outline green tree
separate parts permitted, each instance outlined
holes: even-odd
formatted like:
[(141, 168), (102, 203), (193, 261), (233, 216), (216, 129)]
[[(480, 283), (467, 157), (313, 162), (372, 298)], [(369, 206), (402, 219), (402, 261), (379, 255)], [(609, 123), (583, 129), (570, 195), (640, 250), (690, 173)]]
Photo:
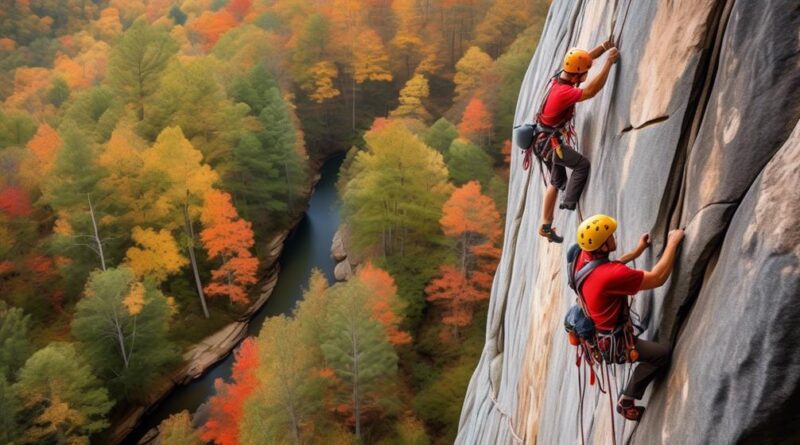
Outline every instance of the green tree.
[(157, 443), (163, 445), (203, 445), (203, 441), (199, 437), (191, 425), (191, 416), (186, 409), (176, 414), (171, 415), (166, 419), (162, 421), (158, 428), (159, 432)]
[(298, 301), (297, 305), (294, 311), (294, 316), (300, 327), (301, 334), (306, 341), (308, 349), (315, 351), (319, 362), (323, 362), (324, 360), (320, 347), (325, 338), (326, 333), (325, 329), (328, 310), (328, 299), (325, 293), (330, 286), (325, 276), (320, 269), (314, 268), (311, 273), (308, 284), (308, 288), (304, 291), (302, 300)]
[(468, 385), (474, 369), (474, 361), (464, 359), (463, 362), (442, 372), (440, 376), (429, 383), (415, 396), (413, 404), (415, 411), (427, 425), (436, 431), (435, 437), (439, 437), (442, 443), (450, 443), (454, 442), (458, 428), (461, 409)]
[(66, 109), (61, 127), (67, 127), (69, 122), (87, 135), (91, 135), (94, 141), (99, 143), (107, 141), (111, 135), (122, 115), (124, 107), (113, 90), (105, 86), (99, 86), (74, 94), (65, 105)]
[(322, 409), (322, 394), (323, 388), (321, 378), (312, 368), (316, 363), (309, 339), (303, 337), (298, 322), (284, 316), (270, 317), (265, 323), (257, 340), (259, 355), (259, 366), (256, 371), (260, 384), (245, 404), (243, 418), (240, 425), (241, 443), (249, 445), (264, 445), (276, 443), (313, 443), (312, 436), (323, 425), (318, 417)]
[(246, 75), (238, 77), (233, 81), (230, 87), (230, 94), (235, 101), (247, 104), (250, 108), (250, 113), (255, 116), (259, 116), (263, 109), (268, 106), (272, 99), (271, 90), (278, 86), (273, 77), (264, 64), (257, 64)]
[(493, 174), (492, 166), (493, 162), (492, 158), (479, 147), (466, 140), (458, 138), (454, 140), (450, 146), (447, 157), (447, 165), (450, 177), (455, 184), (460, 186), (472, 180), (478, 180), (484, 187), (488, 187)]
[(387, 337), (382, 325), (371, 317), (371, 311), (368, 304), (370, 293), (360, 282), (354, 280), (333, 286), (328, 292), (331, 310), (326, 339), (321, 346), (324, 356), (339, 382), (336, 386), (338, 399), (350, 406), (355, 423), (355, 432), (357, 439), (362, 440), (362, 423), (392, 410), (396, 405), (394, 398), (393, 381), (396, 376), (398, 358)]
[(424, 133), (423, 139), (426, 144), (443, 154), (446, 154), (451, 144), (458, 136), (458, 130), (452, 123), (442, 116)]
[(491, 57), (482, 51), (479, 47), (474, 46), (469, 48), (456, 65), (456, 72), (454, 78), (456, 98), (455, 101), (460, 102), (470, 96), (480, 84), (481, 77), (485, 70), (491, 67), (492, 61)]
[(64, 78), (60, 76), (53, 79), (51, 86), (47, 94), (48, 100), (56, 107), (60, 107), (68, 98), (70, 94), (70, 90), (69, 86)]
[(238, 131), (240, 120), (246, 115), (246, 107), (241, 106), (237, 107), (227, 98), (225, 92), (216, 79), (212, 71), (213, 59), (205, 58), (185, 63), (175, 61), (169, 64), (161, 77), (158, 89), (144, 101), (149, 112), (140, 127), (143, 134), (152, 141), (167, 127), (180, 127), (186, 138), (203, 153), (205, 162), (215, 166), (223, 163), (229, 155)]
[(30, 355), (33, 349), (29, 338), (30, 320), (30, 315), (24, 315), (22, 310), (18, 308), (8, 307), (5, 302), (0, 301), (0, 376), (11, 379), (22, 366)]
[(37, 129), (37, 124), (31, 117), (23, 113), (11, 113), (7, 114), (0, 109), (0, 150), (10, 146), (23, 147), (33, 137)]
[(86, 296), (78, 303), (72, 326), (72, 334), (80, 343), (81, 348), (100, 374), (111, 386), (115, 394), (129, 398), (146, 389), (165, 367), (177, 358), (176, 350), (167, 337), (171, 309), (166, 298), (151, 285), (135, 281), (133, 272), (125, 266), (117, 268), (94, 272), (90, 277), (85, 290)]
[(108, 427), (107, 415), (114, 402), (109, 400), (108, 393), (90, 367), (71, 344), (53, 343), (31, 355), (20, 372), (18, 382), (13, 386), (22, 401), (22, 411), (25, 421), (25, 432), (21, 443), (40, 444), (88, 444), (90, 435)]
[(160, 78), (170, 59), (178, 51), (178, 45), (170, 36), (167, 30), (150, 26), (143, 20), (139, 20), (126, 30), (120, 39), (114, 46), (109, 62), (109, 82), (123, 97), (126, 102), (134, 105), (139, 120), (145, 120), (145, 102), (152, 94), (158, 90)]
[(20, 423), (18, 418), (21, 410), (20, 402), (16, 393), (6, 378), (4, 374), (0, 373), (0, 414), (0, 443), (5, 444), (11, 444), (16, 443), (22, 432)]

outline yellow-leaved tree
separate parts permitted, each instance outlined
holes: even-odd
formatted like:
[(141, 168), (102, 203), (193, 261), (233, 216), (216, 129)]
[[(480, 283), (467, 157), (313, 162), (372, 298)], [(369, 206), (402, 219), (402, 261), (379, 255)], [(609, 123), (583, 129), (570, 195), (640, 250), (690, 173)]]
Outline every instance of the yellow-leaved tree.
[(422, 101), (428, 97), (430, 93), (428, 81), (423, 74), (416, 74), (409, 80), (401, 91), (399, 99), (400, 105), (390, 113), (390, 117), (417, 119), (424, 122), (430, 119), (431, 115), (426, 109)]
[(163, 229), (157, 231), (150, 229), (143, 229), (139, 227), (134, 227), (132, 234), (133, 239), (139, 247), (132, 247), (127, 250), (126, 259), (134, 274), (139, 278), (149, 277), (160, 283), (169, 276), (179, 272), (181, 268), (188, 264), (187, 260), (180, 252), (179, 247), (169, 230)]
[(455, 101), (459, 102), (470, 96), (477, 88), (480, 83), (481, 77), (485, 70), (492, 66), (492, 58), (476, 46), (469, 48), (462, 58), (456, 63), (456, 72), (454, 77), (456, 98)]

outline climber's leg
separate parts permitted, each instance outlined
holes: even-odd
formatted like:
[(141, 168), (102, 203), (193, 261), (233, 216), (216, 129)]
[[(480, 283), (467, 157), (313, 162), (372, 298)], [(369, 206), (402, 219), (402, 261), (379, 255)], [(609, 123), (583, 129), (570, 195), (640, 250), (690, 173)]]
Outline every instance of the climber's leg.
[(566, 180), (566, 172), (564, 167), (556, 164), (551, 164), (550, 172), (551, 182), (546, 189), (543, 202), (542, 217), (542, 224), (539, 230), (540, 235), (547, 238), (550, 242), (563, 243), (563, 238), (556, 233), (555, 228), (551, 226), (554, 218), (554, 210), (559, 188), (563, 190)]
[(658, 343), (637, 338), (635, 342), (636, 348), (639, 354), (638, 364), (634, 370), (631, 378), (624, 390), (622, 394), (628, 398), (641, 399), (648, 385), (655, 377), (659, 370), (663, 368), (669, 360), (670, 350), (668, 346)]
[(574, 210), (580, 197), (590, 173), (590, 162), (582, 155), (567, 145), (561, 145), (559, 150), (555, 151), (554, 156), (554, 164), (572, 169), (567, 186), (565, 195), (559, 208), (570, 210)]

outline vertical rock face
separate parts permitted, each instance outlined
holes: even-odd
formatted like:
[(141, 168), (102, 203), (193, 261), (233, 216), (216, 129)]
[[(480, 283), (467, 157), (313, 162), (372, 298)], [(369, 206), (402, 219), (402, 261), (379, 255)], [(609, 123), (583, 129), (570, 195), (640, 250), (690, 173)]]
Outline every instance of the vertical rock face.
[[(686, 236), (671, 280), (659, 290), (639, 293), (634, 304), (647, 330), (642, 336), (674, 345), (671, 367), (644, 397), (648, 410), (637, 429), (613, 415), (617, 443), (668, 444), (751, 443), (800, 443), (800, 334), (800, 124), (800, 5), (795, 1), (692, 0), (648, 2), (643, 1), (554, 1), (539, 45), (524, 80), (516, 111), (515, 124), (532, 121), (548, 83), (569, 47), (592, 48), (613, 33), (619, 40), (621, 56), (601, 94), (577, 106), (576, 124), (582, 152), (592, 161), (592, 174), (580, 205), (583, 215), (603, 212), (617, 217), (619, 251), (631, 250), (642, 233), (651, 232), (654, 246), (634, 263), (634, 267), (649, 269), (657, 259), (669, 228), (686, 227)], [(537, 235), (544, 184), (537, 168), (522, 170), (519, 150), (514, 150), (503, 254), (493, 285), (484, 352), (471, 380), (463, 407), (457, 444), (580, 443), (577, 372), (574, 348), (568, 345), (562, 326), (563, 315), (574, 298), (566, 284), (564, 251), (570, 246), (549, 244)], [(584, 397), (582, 423), (587, 443), (613, 443), (608, 398), (590, 386)], [(576, 214), (560, 211), (554, 223), (571, 243), (578, 222)], [(617, 391), (628, 368), (618, 366), (616, 387)], [(602, 67), (603, 56), (590, 72), (590, 77)]]

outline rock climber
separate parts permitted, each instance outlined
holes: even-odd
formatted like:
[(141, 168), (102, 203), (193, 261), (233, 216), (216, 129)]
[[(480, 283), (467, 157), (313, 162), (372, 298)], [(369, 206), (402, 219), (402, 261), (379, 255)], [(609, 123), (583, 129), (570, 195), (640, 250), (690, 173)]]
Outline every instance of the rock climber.
[[(554, 78), (537, 118), (537, 122), (542, 134), (547, 139), (540, 141), (554, 148), (540, 151), (542, 161), (550, 173), (550, 183), (545, 190), (542, 219), (539, 234), (551, 242), (562, 243), (563, 239), (552, 226), (555, 204), (559, 190), (567, 190), (559, 208), (570, 210), (575, 209), (590, 172), (590, 163), (586, 158), (573, 148), (571, 141), (575, 133), (572, 127), (575, 104), (592, 98), (604, 87), (611, 67), (619, 58), (619, 53), (611, 38), (590, 51), (574, 48), (567, 53), (563, 61), (562, 69), (557, 78)], [(578, 87), (586, 78), (594, 60), (610, 49), (605, 63), (599, 73), (590, 80), (583, 89)], [(567, 182), (566, 168), (572, 169), (572, 174)]]
[[(662, 256), (650, 271), (629, 268), (624, 264), (639, 257), (649, 246), (649, 235), (643, 234), (634, 250), (621, 256), (618, 261), (609, 261), (596, 266), (582, 282), (579, 293), (598, 334), (620, 332), (620, 327), (627, 325), (631, 330), (629, 334), (638, 356), (634, 361), (638, 363), (617, 404), (617, 412), (627, 419), (637, 421), (641, 418), (645, 408), (634, 404), (634, 399), (641, 399), (648, 385), (669, 360), (670, 348), (663, 344), (634, 337), (629, 315), (628, 296), (634, 295), (640, 291), (660, 287), (666, 282), (672, 272), (677, 250), (684, 236), (682, 228), (669, 231), (666, 247)], [(617, 249), (614, 233), (617, 227), (617, 220), (599, 213), (581, 222), (577, 232), (577, 240), (581, 250), (574, 266), (576, 273), (589, 262), (598, 259), (607, 260), (609, 254)]]

